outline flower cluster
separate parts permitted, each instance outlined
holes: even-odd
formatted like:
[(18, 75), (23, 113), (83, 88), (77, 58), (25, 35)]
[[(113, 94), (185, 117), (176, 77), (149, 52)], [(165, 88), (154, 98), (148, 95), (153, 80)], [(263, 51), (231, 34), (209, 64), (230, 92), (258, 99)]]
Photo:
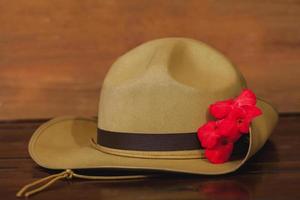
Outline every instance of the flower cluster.
[(234, 144), (241, 136), (243, 134), (248, 134), (251, 121), (256, 117), (262, 114), (262, 112), (256, 105), (256, 96), (252, 91), (248, 89), (244, 89), (240, 95), (234, 99), (219, 101), (209, 106), (209, 110), (211, 114), (218, 120), (214, 121), (210, 121), (205, 124), (198, 129), (198, 138), (200, 141), (202, 146), (205, 150), (205, 156), (210, 162), (215, 163), (223, 163), (227, 161), (230, 157), (233, 150)]

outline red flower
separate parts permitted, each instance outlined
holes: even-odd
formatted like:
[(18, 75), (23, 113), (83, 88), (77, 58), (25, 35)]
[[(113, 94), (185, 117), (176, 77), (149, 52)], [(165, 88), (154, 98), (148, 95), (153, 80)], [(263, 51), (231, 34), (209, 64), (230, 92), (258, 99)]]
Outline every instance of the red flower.
[(237, 124), (238, 130), (242, 133), (248, 133), (250, 124), (253, 119), (254, 118), (262, 114), (261, 110), (255, 106), (244, 106), (244, 108), (243, 109), (239, 108), (234, 108), (228, 116), (228, 120), (233, 122)]
[(216, 122), (214, 121), (210, 121), (198, 129), (198, 137), (201, 142), (202, 147), (205, 148), (214, 148), (217, 144), (218, 143), (221, 136), (218, 132), (219, 130), (219, 129)]
[(233, 149), (233, 143), (223, 143), (225, 144), (221, 144), (212, 149), (206, 149), (205, 152), (205, 157), (211, 162), (217, 164), (226, 162), (230, 157)]
[(228, 115), (233, 109), (240, 108), (245, 109), (245, 107), (250, 106), (255, 106), (256, 102), (256, 97), (254, 93), (250, 90), (248, 89), (244, 89), (240, 95), (236, 98), (222, 101), (219, 101), (211, 105), (210, 105), (209, 109), (211, 114), (216, 118), (218, 119), (222, 119), (228, 116)]
[(222, 119), (224, 120), (215, 121), (211, 121), (205, 124), (201, 127), (198, 130), (198, 137), (201, 142), (202, 147), (210, 149), (213, 148), (218, 145), (222, 142), (222, 138), (226, 138), (229, 142), (234, 142), (238, 140), (240, 136), (240, 134), (237, 126), (235, 122), (235, 121), (228, 120), (226, 119)]
[(205, 150), (205, 155), (208, 160), (213, 163), (221, 163), (226, 162), (229, 158), (232, 152), (234, 143), (240, 138), (241, 134), (249, 133), (249, 127), (253, 119), (258, 116), (262, 114), (261, 110), (256, 106), (256, 96), (252, 91), (248, 89), (244, 89), (240, 95), (234, 99), (219, 101), (209, 106), (209, 111), (214, 117), (218, 119), (217, 121), (211, 121), (205, 124), (198, 129), (198, 137), (200, 141), (202, 146)]
[(210, 106), (209, 108), (210, 112), (215, 118), (220, 119), (221, 119), (227, 116), (228, 114), (232, 109), (232, 105), (234, 104), (234, 100), (232, 99), (228, 99), (230, 100), (220, 101), (219, 101), (211, 105)]
[(235, 105), (238, 106), (247, 106), (252, 105), (253, 107), (256, 103), (256, 96), (252, 91), (248, 89), (244, 89), (240, 95), (235, 99)]
[(235, 142), (239, 139), (241, 135), (239, 131), (239, 129), (236, 122), (232, 120), (227, 119), (223, 119), (216, 122), (218, 124), (219, 130), (219, 134), (222, 136), (226, 137), (229, 142)]
[(205, 124), (198, 129), (198, 137), (201, 143), (202, 147), (206, 149), (205, 151), (205, 155), (208, 160), (213, 163), (222, 163), (228, 160), (232, 152), (233, 142), (237, 141), (240, 137), (240, 133), (236, 124), (235, 121), (228, 120), (226, 119), (216, 121), (211, 121)]

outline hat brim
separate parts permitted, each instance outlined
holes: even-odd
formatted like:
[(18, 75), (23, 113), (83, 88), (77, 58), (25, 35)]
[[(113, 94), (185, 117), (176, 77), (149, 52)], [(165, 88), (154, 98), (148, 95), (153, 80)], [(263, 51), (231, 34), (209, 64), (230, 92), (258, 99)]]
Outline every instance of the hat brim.
[(251, 126), (249, 147), (246, 156), (238, 160), (232, 160), (222, 164), (213, 164), (204, 159), (154, 159), (136, 158), (114, 155), (102, 152), (92, 147), (90, 140), (96, 137), (97, 129), (97, 119), (72, 117), (56, 118), (44, 124), (36, 130), (31, 139), (29, 145), (29, 152), (33, 160), (40, 166), (50, 169), (94, 169), (98, 168), (121, 169), (139, 169), (158, 170), (174, 172), (179, 172), (197, 174), (223, 174), (235, 171), (248, 159), (261, 148), (268, 138), (277, 121), (278, 117), (276, 110), (269, 104), (259, 99), (257, 105), (263, 110), (263, 115), (259, 116), (253, 121)]

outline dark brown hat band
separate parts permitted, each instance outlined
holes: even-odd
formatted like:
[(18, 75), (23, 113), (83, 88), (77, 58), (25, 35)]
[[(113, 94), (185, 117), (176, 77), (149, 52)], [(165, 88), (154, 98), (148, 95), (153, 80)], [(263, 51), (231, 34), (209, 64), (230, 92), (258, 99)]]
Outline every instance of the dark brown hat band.
[(143, 151), (174, 151), (195, 150), (199, 150), (201, 147), (200, 143), (197, 137), (197, 132), (191, 133), (136, 133), (118, 132), (114, 132), (101, 129), (98, 129), (97, 142), (100, 146), (116, 149), (124, 150)]

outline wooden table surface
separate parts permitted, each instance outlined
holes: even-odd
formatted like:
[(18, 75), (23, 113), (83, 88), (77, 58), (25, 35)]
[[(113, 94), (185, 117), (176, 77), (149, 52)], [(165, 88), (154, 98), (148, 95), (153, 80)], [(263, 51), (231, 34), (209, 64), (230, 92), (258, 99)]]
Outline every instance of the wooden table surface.
[[(67, 181), (59, 181), (48, 189), (29, 198), (36, 199), (105, 199), (254, 199), (300, 199), (300, 139), (299, 135), (300, 125), (300, 114), (286, 114), (281, 116), (279, 123), (270, 139), (266, 144), (249, 162), (236, 172), (231, 174), (218, 176), (195, 176), (174, 174), (164, 175), (153, 178), (139, 180), (123, 181), (90, 181), (74, 179)], [(27, 144), (33, 132), (44, 120), (31, 120), (29, 121), (2, 121), (0, 124), (0, 189), (1, 199), (16, 199), (15, 194), (20, 187), (30, 182), (46, 176), (54, 172), (53, 171), (45, 170), (38, 166), (31, 160), (27, 151)]]

